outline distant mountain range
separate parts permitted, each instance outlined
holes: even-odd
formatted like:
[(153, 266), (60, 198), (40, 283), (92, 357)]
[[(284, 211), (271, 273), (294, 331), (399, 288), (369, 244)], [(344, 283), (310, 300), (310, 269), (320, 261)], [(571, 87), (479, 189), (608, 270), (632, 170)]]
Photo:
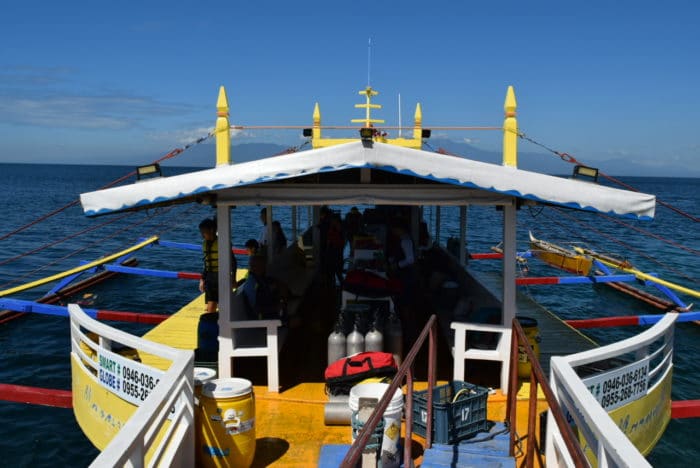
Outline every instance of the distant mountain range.
[[(607, 174), (620, 176), (663, 177), (700, 177), (700, 168), (691, 168), (669, 165), (660, 166), (644, 164), (636, 161), (632, 162), (620, 158), (597, 161), (583, 160)], [(553, 154), (532, 152), (518, 152), (518, 167), (525, 170), (551, 174), (567, 175), (572, 173), (573, 165), (563, 161)], [(502, 160), (502, 152), (485, 150), (469, 144), (445, 139), (428, 139), (430, 147), (436, 150), (441, 148), (452, 154), (488, 163), (501, 164)], [(283, 153), (291, 147), (272, 143), (241, 143), (232, 145), (232, 161), (237, 162), (243, 162), (260, 159)], [(213, 144), (203, 144), (192, 147), (169, 164), (180, 166), (201, 167), (213, 167), (215, 163), (215, 148)], [(309, 148), (308, 144), (305, 149)]]

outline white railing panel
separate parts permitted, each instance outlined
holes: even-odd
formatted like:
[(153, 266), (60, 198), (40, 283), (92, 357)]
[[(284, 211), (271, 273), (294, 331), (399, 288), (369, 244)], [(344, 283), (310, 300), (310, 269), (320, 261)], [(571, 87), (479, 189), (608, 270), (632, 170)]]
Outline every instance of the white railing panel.
[[(194, 459), (193, 365), (194, 357), (192, 352), (179, 350), (145, 340), (105, 325), (87, 316), (79, 306), (73, 304), (69, 306), (71, 326), (71, 348), (77, 362), (89, 373), (87, 365), (94, 371), (99, 371), (99, 363), (95, 363), (95, 357), (103, 353), (111, 352), (112, 343), (118, 343), (144, 353), (150, 354), (172, 361), (166, 372), (154, 369), (160, 379), (126, 423), (92, 464), (93, 467), (116, 466), (129, 466), (142, 467), (146, 465), (146, 456), (150, 453), (149, 466), (178, 464), (182, 466), (193, 466)], [(82, 331), (93, 332), (100, 337), (97, 344)], [(96, 356), (88, 356), (81, 344), (92, 350)], [(120, 394), (110, 390), (118, 398), (124, 398)]]
[[(659, 356), (659, 349), (664, 357), (647, 373), (647, 382), (646, 395), (657, 386), (670, 371), (672, 365), (673, 326), (678, 314), (669, 313), (653, 327), (631, 338), (606, 346), (568, 356), (552, 357), (550, 382), (557, 399), (571, 421), (576, 425), (582, 438), (591, 445), (590, 449), (597, 457), (598, 466), (646, 467), (650, 464), (611, 418), (576, 372), (574, 368), (581, 366), (634, 353), (637, 362), (648, 362)], [(568, 466), (568, 462), (562, 460), (561, 454), (566, 452), (562, 437), (555, 424), (547, 424), (547, 460), (557, 466)], [(650, 352), (651, 345), (663, 338), (663, 343), (658, 350)], [(650, 385), (649, 378), (659, 373), (662, 377)]]

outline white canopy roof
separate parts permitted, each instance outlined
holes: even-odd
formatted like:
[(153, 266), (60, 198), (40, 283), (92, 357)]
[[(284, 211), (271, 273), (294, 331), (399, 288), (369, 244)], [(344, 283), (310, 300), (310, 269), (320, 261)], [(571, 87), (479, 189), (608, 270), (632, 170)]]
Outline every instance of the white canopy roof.
[[(369, 168), (387, 172), (407, 175), (448, 185), (473, 189), (583, 210), (600, 212), (618, 216), (651, 219), (654, 215), (655, 199), (653, 195), (621, 190), (586, 182), (547, 175), (440, 154), (379, 143), (365, 146), (359, 141), (336, 146), (225, 166), (169, 177), (158, 178), (118, 187), (81, 194), (80, 198), (86, 215), (93, 216), (175, 201), (212, 192), (328, 172), (335, 172), (355, 168)], [(264, 185), (258, 185), (259, 190), (264, 191)]]

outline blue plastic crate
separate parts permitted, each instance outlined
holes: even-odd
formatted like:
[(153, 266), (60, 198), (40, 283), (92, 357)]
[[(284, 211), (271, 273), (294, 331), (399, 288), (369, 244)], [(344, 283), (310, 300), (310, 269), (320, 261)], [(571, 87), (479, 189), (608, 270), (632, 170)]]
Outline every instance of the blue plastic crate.
[[(453, 444), (463, 439), (469, 438), (479, 432), (487, 430), (486, 412), (488, 393), (488, 389), (461, 381), (454, 381), (446, 385), (434, 387), (433, 392), (433, 442), (441, 444)], [(413, 392), (413, 432), (425, 438), (427, 423), (427, 390)]]

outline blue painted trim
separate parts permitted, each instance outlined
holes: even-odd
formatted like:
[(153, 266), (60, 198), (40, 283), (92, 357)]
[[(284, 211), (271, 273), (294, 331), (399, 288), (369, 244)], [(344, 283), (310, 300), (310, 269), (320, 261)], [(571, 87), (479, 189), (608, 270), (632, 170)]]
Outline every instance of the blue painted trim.
[(606, 265), (594, 258), (593, 261), (594, 266), (601, 271), (606, 275), (610, 275), (613, 273), (612, 272)]
[(128, 267), (120, 265), (113, 264), (103, 265), (107, 271), (111, 271), (119, 273), (130, 274), (159, 277), (166, 278), (178, 278), (177, 272), (161, 270), (139, 268), (137, 267)]
[(175, 248), (187, 250), (201, 251), (202, 249), (201, 244), (182, 243), (178, 242), (159, 240), (158, 245), (165, 247)]
[[(639, 315), (639, 325), (651, 325), (655, 324), (661, 320), (666, 314), (658, 314), (654, 315)], [(700, 320), (700, 312), (687, 312), (679, 314), (679, 315), (676, 321), (677, 323), (684, 322), (696, 321)]]
[(655, 282), (649, 281), (645, 281), (648, 286), (649, 284), (655, 287), (665, 295), (678, 306), (682, 308), (687, 308), (688, 306), (671, 290), (665, 286)]
[(69, 276), (63, 279), (46, 293), (44, 297), (52, 295), (57, 293), (57, 292), (65, 287), (77, 278), (86, 273), (86, 271), (82, 271)]
[[(0, 308), (25, 313), (33, 313), (56, 316), (67, 317), (69, 316), (67, 307), (46, 304), (42, 304), (31, 301), (4, 298), (0, 298)], [(92, 318), (96, 319), (98, 310), (94, 309), (82, 309), (86, 314)]]
[(634, 275), (610, 275), (608, 276), (599, 276), (595, 277), (583, 276), (565, 276), (559, 278), (559, 284), (589, 284), (613, 282), (629, 282), (637, 280)]

